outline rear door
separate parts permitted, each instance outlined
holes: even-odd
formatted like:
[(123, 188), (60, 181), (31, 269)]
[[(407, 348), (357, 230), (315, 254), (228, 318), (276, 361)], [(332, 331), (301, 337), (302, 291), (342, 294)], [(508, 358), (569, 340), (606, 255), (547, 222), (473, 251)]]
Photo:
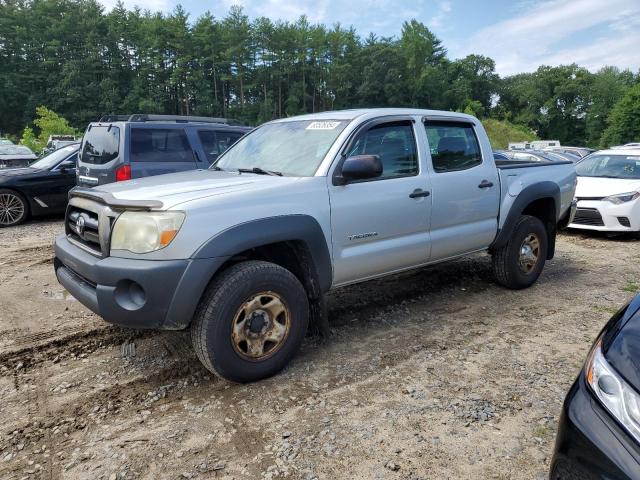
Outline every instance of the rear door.
[(132, 124), (130, 128), (129, 153), (129, 160), (132, 178), (136, 178), (196, 169), (200, 167), (184, 126), (158, 126), (150, 124)]
[(483, 157), (481, 146), (473, 124), (467, 121), (424, 120), (423, 124), (429, 147), (433, 206), (431, 218), (431, 260), (439, 260), (488, 247), (496, 236), (497, 228), (500, 193), (498, 174), (493, 159)]

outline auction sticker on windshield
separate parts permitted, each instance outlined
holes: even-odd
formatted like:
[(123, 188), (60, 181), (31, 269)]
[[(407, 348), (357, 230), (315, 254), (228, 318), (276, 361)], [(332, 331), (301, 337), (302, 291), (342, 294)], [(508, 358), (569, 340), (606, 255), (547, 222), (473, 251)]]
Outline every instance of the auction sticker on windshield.
[(309, 124), (306, 128), (306, 130), (332, 130), (336, 128), (341, 123), (338, 121), (315, 121)]

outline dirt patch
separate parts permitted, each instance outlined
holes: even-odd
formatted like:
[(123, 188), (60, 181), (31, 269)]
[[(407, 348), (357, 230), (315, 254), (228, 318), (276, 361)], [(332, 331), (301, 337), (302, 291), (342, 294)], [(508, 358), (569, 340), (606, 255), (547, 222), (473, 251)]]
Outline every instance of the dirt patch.
[(565, 233), (559, 237), (557, 257), (549, 263), (539, 283), (527, 291), (508, 291), (494, 284), (488, 257), (481, 255), (336, 291), (329, 296), (330, 339), (307, 338), (300, 354), (280, 376), (251, 385), (240, 386), (218, 381), (201, 367), (191, 349), (188, 332), (152, 332), (127, 330), (107, 325), (67, 295), (55, 280), (51, 263), (52, 236), (62, 231), (62, 222), (48, 220), (0, 232), (0, 478), (128, 479), (133, 478), (279, 478), (310, 479), (545, 478), (548, 467), (558, 416), (564, 395), (580, 368), (590, 344), (609, 316), (638, 290), (640, 243), (628, 239)]

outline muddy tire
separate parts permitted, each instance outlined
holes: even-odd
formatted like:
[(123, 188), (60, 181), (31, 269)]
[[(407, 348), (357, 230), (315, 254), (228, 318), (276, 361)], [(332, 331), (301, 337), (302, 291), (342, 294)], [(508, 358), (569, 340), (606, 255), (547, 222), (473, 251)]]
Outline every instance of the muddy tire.
[(548, 246), (547, 232), (542, 221), (535, 217), (524, 215), (517, 221), (513, 233), (507, 244), (493, 252), (493, 272), (499, 284), (511, 289), (524, 289), (535, 283), (542, 271), (546, 261)]
[(246, 261), (230, 267), (217, 276), (211, 283), (203, 296), (191, 326), (191, 335), (194, 348), (199, 359), (208, 370), (229, 381), (241, 383), (256, 381), (276, 374), (288, 363), (298, 350), (307, 330), (309, 315), (309, 306), (306, 292), (299, 280), (289, 271), (275, 264), (261, 261)]
[(21, 224), (28, 218), (29, 212), (29, 205), (26, 199), (19, 193), (15, 191), (6, 189), (0, 189), (0, 228), (15, 226)]

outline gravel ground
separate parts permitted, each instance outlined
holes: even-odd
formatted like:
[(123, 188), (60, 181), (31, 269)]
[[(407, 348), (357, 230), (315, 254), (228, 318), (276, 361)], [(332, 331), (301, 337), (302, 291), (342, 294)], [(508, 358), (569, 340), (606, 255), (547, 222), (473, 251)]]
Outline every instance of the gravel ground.
[(433, 479), (454, 478), (536, 479), (546, 477), (562, 398), (581, 367), (590, 344), (610, 315), (638, 290), (640, 243), (631, 239), (572, 233), (559, 236), (557, 258), (549, 262), (538, 284), (525, 291), (507, 291), (492, 280), (489, 256), (481, 255), (336, 291), (329, 298), (331, 335), (329, 339), (307, 338), (300, 354), (280, 376), (251, 385), (232, 385), (212, 377), (194, 357), (187, 332), (146, 332), (110, 327), (72, 298), (57, 284), (52, 269), (52, 238), (63, 229), (60, 219), (50, 219), (0, 232), (0, 478), (134, 479), (178, 478), (277, 479)]

